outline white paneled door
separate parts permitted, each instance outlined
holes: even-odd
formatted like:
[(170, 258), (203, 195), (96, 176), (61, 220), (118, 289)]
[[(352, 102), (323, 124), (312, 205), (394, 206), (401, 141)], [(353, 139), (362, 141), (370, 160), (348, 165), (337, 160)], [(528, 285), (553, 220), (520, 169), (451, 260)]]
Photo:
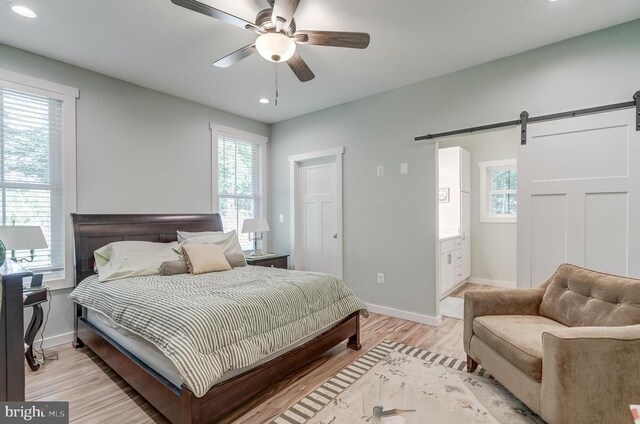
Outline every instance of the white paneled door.
[(518, 156), (518, 287), (537, 287), (548, 279), (560, 264), (566, 262), (605, 272), (640, 277), (640, 180), (640, 132), (635, 131), (636, 121), (634, 109), (623, 110), (554, 121), (529, 124), (526, 145), (520, 146)]
[(336, 162), (332, 161), (319, 163), (315, 161), (308, 163), (301, 163), (298, 169), (298, 195), (299, 203), (298, 207), (301, 226), (298, 230), (300, 234), (299, 264), (304, 270), (322, 272), (337, 275), (341, 275), (338, 246), (339, 242), (338, 220)]

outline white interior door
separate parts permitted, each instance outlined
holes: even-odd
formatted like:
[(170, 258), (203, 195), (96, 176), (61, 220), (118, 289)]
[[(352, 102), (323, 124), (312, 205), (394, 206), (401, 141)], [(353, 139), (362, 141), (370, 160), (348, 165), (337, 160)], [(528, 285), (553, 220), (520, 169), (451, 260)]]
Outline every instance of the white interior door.
[(528, 128), (527, 144), (519, 148), (518, 161), (519, 186), (518, 191), (518, 286), (523, 287), (536, 287), (548, 279), (560, 264), (566, 262), (606, 272), (640, 277), (640, 172), (640, 132), (635, 131), (635, 111), (630, 109), (561, 120), (530, 124)]
[(300, 237), (299, 241), (301, 249), (297, 250), (299, 265), (303, 270), (323, 272), (339, 276), (341, 272), (339, 263), (338, 234), (337, 176), (335, 159), (331, 161), (301, 163), (298, 169), (298, 190), (300, 226), (298, 230)]

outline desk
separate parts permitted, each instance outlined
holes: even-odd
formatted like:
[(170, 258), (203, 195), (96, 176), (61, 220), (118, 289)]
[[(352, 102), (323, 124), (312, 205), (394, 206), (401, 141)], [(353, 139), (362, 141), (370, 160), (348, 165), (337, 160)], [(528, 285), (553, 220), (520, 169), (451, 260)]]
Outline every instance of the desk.
[(31, 370), (36, 372), (40, 367), (40, 365), (36, 359), (33, 350), (33, 345), (35, 338), (43, 323), (43, 313), (42, 304), (49, 301), (48, 296), (47, 286), (35, 288), (25, 287), (23, 290), (23, 308), (32, 307), (33, 309), (33, 314), (26, 333), (24, 337), (24, 343), (28, 346), (24, 355)]
[(23, 293), (23, 278), (31, 276), (32, 272), (21, 267), (8, 258), (0, 268), (2, 291), (2, 300), (0, 306), (0, 401), (24, 401), (25, 393), (24, 354)]

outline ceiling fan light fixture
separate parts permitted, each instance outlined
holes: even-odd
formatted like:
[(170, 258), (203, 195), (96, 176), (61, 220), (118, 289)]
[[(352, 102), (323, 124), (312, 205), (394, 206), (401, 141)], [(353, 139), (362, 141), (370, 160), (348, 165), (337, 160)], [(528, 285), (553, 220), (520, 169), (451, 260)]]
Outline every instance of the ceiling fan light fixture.
[(272, 32), (263, 34), (256, 40), (255, 46), (261, 56), (267, 60), (273, 62), (286, 62), (293, 56), (296, 50), (296, 43), (289, 37), (281, 33)]

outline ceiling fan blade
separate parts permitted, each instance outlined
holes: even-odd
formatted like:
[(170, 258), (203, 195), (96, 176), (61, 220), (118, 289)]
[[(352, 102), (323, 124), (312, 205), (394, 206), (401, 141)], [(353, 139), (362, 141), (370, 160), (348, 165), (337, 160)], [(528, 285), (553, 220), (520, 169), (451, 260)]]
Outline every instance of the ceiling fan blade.
[(221, 20), (225, 22), (241, 28), (248, 29), (253, 31), (257, 30), (261, 32), (259, 28), (254, 24), (243, 19), (207, 5), (196, 0), (171, 0), (174, 4), (211, 17)]
[(292, 20), (296, 10), (297, 10), (300, 0), (275, 0), (273, 7), (272, 18), (272, 22), (276, 25), (276, 29), (278, 32), (288, 23)]
[(296, 52), (290, 60), (286, 61), (292, 70), (301, 82), (307, 82), (315, 78), (315, 76), (299, 53)]
[(295, 35), (296, 42), (303, 44), (338, 47), (348, 48), (365, 49), (370, 45), (370, 36), (368, 33), (348, 32), (318, 31), (309, 31), (303, 30), (301, 31), (297, 31)]
[(238, 62), (243, 59), (251, 55), (257, 51), (255, 45), (256, 44), (250, 44), (224, 57), (213, 63), (214, 66), (222, 68), (227, 68)]

